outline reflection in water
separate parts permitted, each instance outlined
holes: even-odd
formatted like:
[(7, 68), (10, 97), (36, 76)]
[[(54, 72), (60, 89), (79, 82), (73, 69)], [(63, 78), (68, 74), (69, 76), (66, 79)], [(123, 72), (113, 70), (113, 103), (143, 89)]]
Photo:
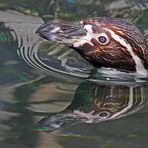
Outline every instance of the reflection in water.
[(73, 100), (69, 106), (64, 110), (58, 113), (53, 113), (51, 116), (51, 114), (43, 119), (38, 123), (38, 127), (42, 129), (40, 130), (47, 131), (52, 131), (58, 129), (62, 127), (66, 127), (72, 125), (80, 123), (96, 123), (121, 118), (131, 114), (137, 111), (143, 107), (145, 95), (144, 92), (144, 86), (141, 84), (134, 84), (130, 83), (127, 85), (120, 83), (120, 85), (113, 83), (112, 84), (105, 82), (101, 83), (97, 83), (89, 81), (85, 81), (80, 84), (76, 90)]
[[(84, 61), (80, 58), (78, 54), (71, 50), (57, 44), (47, 42), (41, 39), (35, 34), (35, 30), (45, 21), (57, 19), (77, 21), (90, 16), (100, 16), (105, 15), (126, 18), (141, 26), (145, 33), (146, 39), (148, 38), (146, 12), (148, 4), (146, 0), (135, 1), (129, 1), (125, 0), (121, 1), (116, 0), (108, 1), (89, 0), (85, 3), (80, 0), (40, 1), (36, 0), (28, 1), (24, 0), (16, 1), (13, 0), (9, 1), (0, 2), (0, 65), (0, 70), (1, 74), (0, 79), (0, 108), (1, 112), (0, 119), (0, 143), (1, 147), (13, 147), (17, 148), (24, 147), (31, 148), (54, 147), (58, 148), (65, 147), (92, 147), (127, 147), (127, 143), (133, 146), (142, 146), (147, 147), (147, 103), (143, 111), (130, 118), (124, 118), (124, 120), (119, 120), (115, 122), (102, 122), (102, 124), (86, 124), (81, 125), (77, 123), (94, 123), (123, 117), (135, 112), (144, 106), (144, 100), (147, 96), (146, 92), (147, 86), (141, 83), (135, 84), (129, 82), (122, 84), (122, 82), (115, 83), (114, 79), (118, 75), (114, 75), (113, 81), (94, 82), (90, 81), (86, 81), (80, 84), (75, 93), (73, 101), (71, 102), (72, 95), (77, 84), (75, 83), (80, 83), (81, 79), (75, 82), (74, 76), (84, 78), (88, 77), (91, 67)], [(39, 120), (40, 116), (48, 116), (37, 124), (42, 131), (52, 131), (76, 124), (78, 124), (69, 129), (78, 137), (76, 143), (74, 138), (71, 138), (72, 133), (66, 134), (64, 132), (61, 139), (61, 132), (56, 135), (32, 132), (35, 123)], [(97, 79), (106, 80), (107, 76), (103, 78), (104, 74), (98, 76)], [(58, 111), (64, 108), (70, 102), (72, 103), (63, 111), (58, 113)], [(90, 138), (83, 139), (83, 135)], [(43, 74), (48, 74), (49, 77), (45, 77)], [(34, 70), (35, 69), (39, 70), (41, 74)], [(74, 81), (74, 87), (70, 88)], [(57, 83), (61, 83), (60, 88)], [(113, 127), (113, 132), (109, 130)], [(122, 73), (119, 77), (122, 79)], [(59, 80), (58, 73), (61, 78)], [(129, 81), (129, 77), (125, 80)], [(57, 112), (49, 114), (49, 112)], [(21, 61), (19, 57), (24, 60)], [(98, 140), (93, 141), (94, 138)], [(54, 74), (54, 77), (50, 76)], [(65, 135), (65, 141), (63, 141)], [(114, 145), (112, 144), (114, 140)]]
[[(41, 130), (50, 131), (64, 127), (80, 123), (96, 123), (109, 120), (116, 119), (126, 116), (139, 110), (143, 106), (144, 100), (144, 86), (141, 84), (123, 84), (119, 81), (117, 84), (113, 82), (105, 82), (105, 85), (101, 82), (96, 82), (86, 81), (81, 83), (77, 89), (74, 98), (72, 102), (64, 111), (57, 113), (50, 114), (49, 116), (40, 121), (38, 125), (41, 129)], [(36, 18), (28, 30), (27, 26), (29, 22), (21, 20), (21, 14), (15, 13), (13, 19), (13, 13), (5, 12), (1, 12), (1, 14), (7, 16), (5, 22), (5, 27), (3, 22), (1, 26), (6, 35), (5, 35), (7, 42), (9, 38), (15, 43), (15, 47), (19, 56), (27, 63), (33, 67), (47, 74), (51, 74), (53, 72), (57, 74), (63, 74), (67, 77), (68, 75), (72, 76), (81, 77), (88, 77), (91, 67), (77, 55), (73, 50), (67, 49), (63, 46), (56, 44), (51, 44), (39, 39), (34, 33), (40, 24), (42, 22), (40, 18)], [(13, 22), (14, 23), (7, 22), (7, 19), (14, 21), (15, 16), (20, 17), (20, 21), (22, 21), (21, 26), (17, 23)], [(96, 78), (105, 80), (108, 79), (109, 70)], [(115, 72), (112, 76), (116, 76), (112, 79), (114, 80), (117, 75), (121, 79), (126, 76), (121, 73), (120, 75)], [(129, 76), (134, 81), (133, 77), (128, 75), (125, 81), (129, 81)], [(27, 30), (24, 35), (23, 27)], [(2, 33), (1, 40), (5, 39)], [(31, 18), (27, 17), (26, 20), (31, 20)], [(8, 34), (5, 30), (8, 29)], [(39, 21), (40, 23), (35, 23)]]

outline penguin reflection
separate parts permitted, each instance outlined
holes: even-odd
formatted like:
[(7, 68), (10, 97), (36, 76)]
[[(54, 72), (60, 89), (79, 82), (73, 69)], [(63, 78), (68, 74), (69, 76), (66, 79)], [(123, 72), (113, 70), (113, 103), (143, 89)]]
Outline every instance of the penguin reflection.
[(86, 81), (82, 83), (81, 83), (76, 90), (73, 101), (71, 103), (67, 108), (60, 112), (51, 114), (40, 121), (38, 122), (38, 126), (41, 131), (48, 131), (50, 132), (57, 129), (62, 128), (80, 123), (89, 123), (89, 124), (102, 122), (105, 121), (112, 120), (124, 117), (136, 112), (143, 107), (145, 94), (144, 96), (144, 86), (141, 84), (137, 85), (131, 84), (126, 85), (122, 84), (123, 83), (117, 84), (101, 83)]

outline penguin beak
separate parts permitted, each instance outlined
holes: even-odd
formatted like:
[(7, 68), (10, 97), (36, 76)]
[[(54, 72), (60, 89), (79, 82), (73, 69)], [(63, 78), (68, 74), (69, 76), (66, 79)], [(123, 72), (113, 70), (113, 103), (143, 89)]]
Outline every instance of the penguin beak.
[(83, 123), (85, 121), (81, 120), (81, 118), (80, 117), (72, 113), (54, 113), (56, 114), (52, 114), (40, 120), (37, 124), (37, 128), (41, 131), (47, 132), (51, 132), (55, 130), (68, 127), (79, 123)]
[(73, 46), (71, 45), (77, 42), (79, 42), (80, 38), (84, 36), (86, 36), (87, 33), (83, 26), (81, 24), (77, 25), (72, 25), (57, 23), (52, 23), (50, 24), (44, 24), (37, 29), (36, 33), (43, 38), (47, 40), (53, 41), (64, 44), (68, 46)]

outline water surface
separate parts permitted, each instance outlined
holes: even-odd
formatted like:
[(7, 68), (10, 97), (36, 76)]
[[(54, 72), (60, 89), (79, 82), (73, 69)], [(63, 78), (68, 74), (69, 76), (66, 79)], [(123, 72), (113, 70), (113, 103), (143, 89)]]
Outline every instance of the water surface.
[[(136, 24), (142, 30), (146, 40), (148, 39), (148, 26), (147, 17), (148, 4), (147, 0), (135, 0), (131, 1), (125, 0), (90, 0), (86, 1), (76, 0), (46, 0), (42, 1), (36, 0), (29, 1), (25, 0), (15, 1), (1, 0), (0, 5), (0, 70), (1, 74), (0, 79), (0, 142), (2, 148), (47, 148), (81, 148), (85, 147), (102, 148), (122, 148), (126, 147), (133, 148), (148, 148), (148, 141), (147, 143), (148, 132), (147, 127), (148, 123), (147, 82), (147, 78), (138, 79), (126, 75), (118, 74), (118, 78), (115, 72), (111, 78), (106, 75), (98, 75), (90, 80), (86, 79), (90, 74), (93, 68), (74, 51), (62, 45), (48, 42), (42, 39), (35, 34), (36, 29), (42, 24), (49, 21), (66, 21), (75, 22), (87, 17), (102, 16), (111, 16), (124, 18)], [(50, 117), (63, 111), (67, 111), (80, 108), (84, 109), (88, 112), (94, 108), (93, 104), (94, 102), (99, 106), (101, 102), (105, 103), (105, 100), (114, 105), (114, 111), (128, 103), (134, 105), (131, 109), (126, 111), (121, 118), (92, 124), (86, 124), (76, 119), (69, 120), (63, 127), (47, 133), (51, 128), (49, 123), (46, 124), (42, 123), (46, 132), (37, 129), (36, 123), (46, 116)], [(131, 99), (135, 103), (130, 103)], [(109, 73), (105, 71), (104, 74)], [(116, 103), (118, 103), (118, 108)]]

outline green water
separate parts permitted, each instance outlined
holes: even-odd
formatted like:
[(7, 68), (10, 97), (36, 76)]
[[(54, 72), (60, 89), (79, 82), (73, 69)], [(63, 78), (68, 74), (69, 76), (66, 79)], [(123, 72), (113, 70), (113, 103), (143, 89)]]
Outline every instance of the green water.
[[(73, 51), (69, 51), (65, 57), (64, 53), (68, 50), (63, 46), (53, 44), (41, 39), (35, 34), (35, 31), (42, 23), (55, 20), (70, 21), (79, 21), (83, 18), (98, 16), (110, 16), (124, 18), (134, 23), (144, 31), (144, 35), (147, 41), (148, 33), (148, 0), (85, 0), (30, 0), (0, 0), (0, 85), (0, 148), (56, 148), (113, 148), (148, 148), (148, 132), (147, 128), (148, 122), (147, 83), (140, 83), (139, 87), (142, 93), (138, 93), (134, 96), (146, 98), (142, 109), (130, 115), (120, 119), (107, 121), (94, 124), (83, 124), (85, 123), (67, 126), (58, 130), (48, 133), (37, 130), (36, 123), (43, 118), (54, 112), (59, 112), (65, 109), (70, 103), (72, 107), (86, 107), (88, 103), (83, 100), (96, 96), (94, 94), (94, 90), (88, 87), (89, 85), (86, 81), (86, 77), (88, 76), (88, 72), (84, 73), (75, 73), (76, 71), (72, 69), (69, 71), (60, 66), (58, 57), (71, 60), (71, 67), (78, 68), (81, 66), (81, 68), (87, 67), (87, 69), (92, 68), (89, 64), (88, 66), (79, 55)], [(104, 79), (100, 78), (101, 82), (96, 82), (94, 87), (98, 87), (98, 94), (104, 97), (108, 92), (108, 87), (112, 85), (117, 88), (120, 86), (137, 87), (137, 85), (132, 83), (126, 84), (118, 82), (118, 84), (113, 82), (105, 84)], [(44, 63), (42, 63), (32, 54), (37, 51), (40, 58)], [(102, 80), (105, 87), (101, 92), (102, 84)], [(87, 87), (80, 87), (83, 83)], [(54, 70), (50, 68), (54, 66)], [(73, 105), (71, 103), (74, 98)]]

